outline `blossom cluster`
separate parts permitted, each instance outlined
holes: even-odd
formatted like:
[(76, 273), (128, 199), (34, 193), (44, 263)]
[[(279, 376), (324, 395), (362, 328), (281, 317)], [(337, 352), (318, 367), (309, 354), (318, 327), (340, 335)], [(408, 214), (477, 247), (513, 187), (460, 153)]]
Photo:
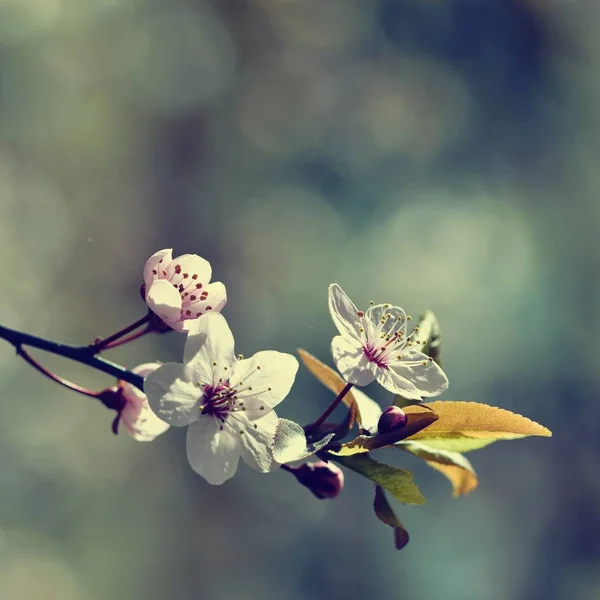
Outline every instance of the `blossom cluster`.
[[(149, 309), (167, 327), (187, 335), (182, 363), (141, 365), (136, 371), (144, 376), (144, 393), (127, 384), (122, 387), (127, 402), (120, 414), (122, 423), (135, 439), (149, 441), (167, 430), (169, 426), (187, 427), (187, 455), (191, 467), (211, 484), (222, 484), (236, 473), (240, 457), (251, 467), (261, 472), (268, 472), (280, 467), (284, 460), (273, 452), (279, 421), (274, 409), (288, 395), (296, 377), (299, 362), (292, 355), (272, 350), (258, 352), (248, 360), (235, 355), (233, 335), (221, 310), (225, 307), (227, 296), (225, 286), (220, 282), (210, 283), (212, 271), (209, 261), (191, 254), (173, 258), (170, 248), (151, 255), (144, 268), (142, 293)], [(365, 386), (376, 381), (386, 389), (412, 401), (441, 394), (449, 385), (442, 368), (423, 351), (422, 342), (415, 337), (418, 327), (410, 334), (407, 329), (409, 318), (401, 307), (372, 303), (366, 311), (359, 310), (336, 283), (329, 286), (329, 311), (339, 334), (332, 339), (331, 350), (335, 364), (347, 384)], [(334, 482), (343, 482), (337, 467), (320, 461), (294, 469), (299, 481), (306, 485), (320, 477), (321, 482), (309, 485), (317, 497), (333, 497)], [(317, 444), (308, 452), (303, 430), (296, 426), (300, 433), (302, 450), (287, 456), (286, 462), (303, 458), (317, 451)], [(385, 414), (389, 429), (390, 414)]]

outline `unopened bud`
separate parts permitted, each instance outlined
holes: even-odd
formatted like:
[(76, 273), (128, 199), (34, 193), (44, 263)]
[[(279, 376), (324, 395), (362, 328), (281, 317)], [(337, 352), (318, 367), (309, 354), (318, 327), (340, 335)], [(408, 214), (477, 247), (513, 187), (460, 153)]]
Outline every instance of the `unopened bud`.
[(390, 406), (384, 410), (379, 419), (377, 427), (378, 433), (382, 434), (391, 432), (403, 428), (407, 422), (407, 416), (401, 408), (396, 406)]
[(122, 385), (118, 385), (106, 389), (99, 393), (97, 397), (108, 409), (117, 411), (111, 427), (114, 434), (118, 435), (118, 428), (120, 423), (123, 410), (125, 407), (127, 402), (124, 394)]
[(344, 475), (342, 470), (336, 465), (330, 462), (318, 461), (311, 463), (306, 463), (294, 468), (293, 472), (299, 482), (310, 490), (318, 499), (332, 499), (338, 496), (343, 489), (344, 481)]

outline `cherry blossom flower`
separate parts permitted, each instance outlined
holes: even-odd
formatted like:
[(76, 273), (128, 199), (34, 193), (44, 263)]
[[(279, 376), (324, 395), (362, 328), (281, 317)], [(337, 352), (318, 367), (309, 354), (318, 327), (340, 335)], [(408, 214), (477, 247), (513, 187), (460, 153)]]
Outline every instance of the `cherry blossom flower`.
[(235, 474), (240, 456), (251, 467), (262, 472), (267, 472), (279, 466), (273, 457), (273, 442), (278, 420), (273, 408), (285, 398), (292, 386), (298, 367), (298, 361), (291, 355), (273, 351), (263, 351), (246, 360), (234, 356), (234, 338), (224, 317), (216, 313), (208, 313), (194, 323), (189, 332), (185, 347), (183, 364), (167, 363), (146, 377), (144, 385), (151, 406), (160, 417), (173, 426), (187, 426), (187, 454), (191, 467), (211, 484), (220, 485)]
[[(151, 441), (169, 429), (169, 425), (157, 417), (149, 406), (147, 396), (136, 387), (126, 382), (120, 382), (119, 385), (123, 407), (120, 412), (120, 421), (130, 435), (137, 441)], [(132, 371), (140, 376), (145, 377), (160, 367), (160, 363), (146, 363), (135, 367)]]
[(407, 316), (402, 308), (385, 304), (373, 305), (365, 312), (358, 310), (338, 284), (330, 284), (329, 289), (329, 307), (331, 315), (340, 335), (335, 337), (332, 342), (332, 354), (337, 367), (347, 381), (359, 386), (364, 386), (376, 380), (385, 388), (406, 398), (419, 400), (423, 397), (438, 395), (448, 387), (447, 377), (437, 363), (417, 349), (418, 344), (411, 341), (412, 334), (406, 335)]
[(168, 326), (177, 331), (187, 331), (193, 321), (209, 311), (218, 312), (223, 308), (227, 301), (225, 285), (220, 282), (209, 283), (212, 274), (212, 270), (209, 262), (195, 254), (188, 254), (172, 259), (172, 249), (164, 249), (151, 256), (146, 263), (143, 272), (145, 291), (145, 300), (151, 310)]

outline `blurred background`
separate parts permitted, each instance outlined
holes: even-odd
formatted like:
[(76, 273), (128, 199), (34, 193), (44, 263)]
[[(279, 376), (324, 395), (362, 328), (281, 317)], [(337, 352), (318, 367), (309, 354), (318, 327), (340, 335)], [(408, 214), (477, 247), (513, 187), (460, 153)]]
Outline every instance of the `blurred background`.
[[(350, 473), (340, 499), (320, 502), (284, 472), (261, 476), (241, 464), (237, 477), (221, 487), (211, 488), (186, 465), (184, 431), (173, 429), (150, 445), (110, 433), (111, 414), (99, 404), (56, 387), (17, 359), (8, 344), (0, 343), (0, 596), (8, 600), (303, 599), (361, 598), (424, 600), (530, 600), (595, 599), (600, 598), (600, 497), (598, 416), (600, 347), (599, 223), (600, 4), (591, 0), (0, 0), (0, 235), (2, 259), (1, 323), (59, 340), (82, 344), (117, 330), (145, 314), (139, 292), (143, 263), (156, 249), (204, 255), (230, 294), (225, 312), (244, 355), (266, 348), (292, 352), (300, 345), (330, 364), (329, 344), (335, 331), (327, 312), (327, 284), (337, 280), (360, 307), (373, 300), (400, 304), (413, 314), (434, 309), (443, 327), (443, 359), (451, 384), (445, 399), (480, 401), (519, 412), (553, 429), (554, 438), (503, 442), (469, 455), (480, 477), (480, 488), (462, 499), (452, 500), (448, 481), (410, 456), (386, 457), (414, 470), (428, 506), (395, 508), (413, 536), (405, 551), (394, 551), (391, 531), (372, 514), (372, 485)], [(301, 369), (291, 395), (278, 413), (308, 423), (331, 401), (330, 394)], [(174, 334), (141, 340), (108, 356), (131, 367), (151, 360), (181, 360), (183, 337)], [(99, 389), (112, 381), (49, 357), (46, 365)], [(384, 404), (392, 398), (372, 387), (367, 391)]]

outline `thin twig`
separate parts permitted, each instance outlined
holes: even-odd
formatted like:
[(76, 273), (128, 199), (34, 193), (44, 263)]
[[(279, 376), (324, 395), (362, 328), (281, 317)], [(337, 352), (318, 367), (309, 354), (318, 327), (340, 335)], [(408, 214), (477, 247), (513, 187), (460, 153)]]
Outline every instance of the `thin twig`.
[(316, 421), (304, 428), (307, 435), (317, 430), (325, 421), (340, 403), (345, 396), (348, 392), (354, 385), (348, 382), (340, 393), (334, 400), (331, 404)]
[(145, 328), (126, 337), (117, 340), (103, 347), (102, 350), (106, 350), (115, 348), (126, 344), (130, 342), (140, 338), (145, 335), (155, 330), (151, 325), (147, 325)]
[[(123, 341), (118, 344), (112, 344), (116, 341), (142, 326), (150, 322), (151, 313), (150, 312), (142, 318), (119, 331), (103, 339), (96, 341), (88, 347), (95, 352), (100, 352), (105, 349), (126, 343)], [(133, 337), (127, 341), (130, 341), (137, 338)]]
[(87, 396), (97, 398), (99, 393), (78, 385), (63, 378), (51, 372), (42, 365), (35, 359), (21, 346), (16, 349), (18, 355), (22, 357), (26, 362), (36, 370), (53, 381), (71, 390)]

